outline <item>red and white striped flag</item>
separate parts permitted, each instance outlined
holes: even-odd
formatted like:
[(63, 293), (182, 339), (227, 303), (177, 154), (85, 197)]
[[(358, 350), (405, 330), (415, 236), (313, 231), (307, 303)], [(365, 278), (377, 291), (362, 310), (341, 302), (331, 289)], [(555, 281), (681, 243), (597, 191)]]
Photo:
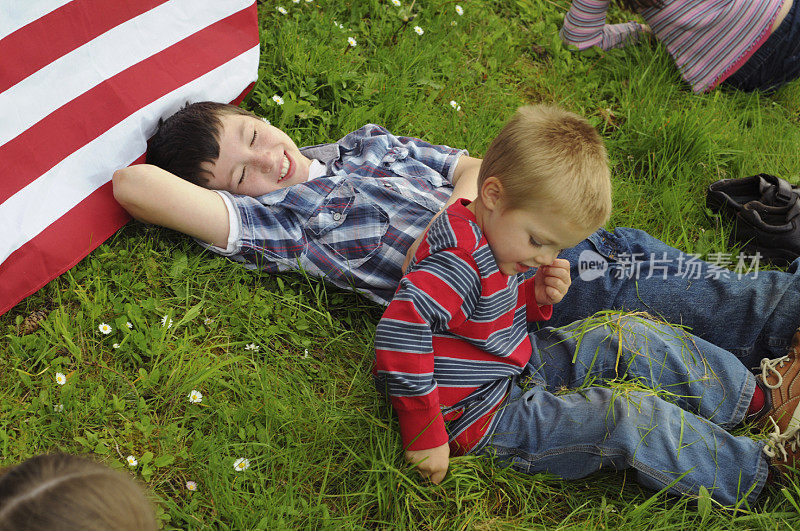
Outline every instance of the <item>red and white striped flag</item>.
[(158, 118), (172, 114), (190, 100), (236, 101), (248, 91), (258, 75), (259, 39), (255, 0), (0, 0), (0, 315), (86, 256), (130, 219), (113, 199), (110, 179), (115, 170), (143, 160), (147, 139), (154, 131)]

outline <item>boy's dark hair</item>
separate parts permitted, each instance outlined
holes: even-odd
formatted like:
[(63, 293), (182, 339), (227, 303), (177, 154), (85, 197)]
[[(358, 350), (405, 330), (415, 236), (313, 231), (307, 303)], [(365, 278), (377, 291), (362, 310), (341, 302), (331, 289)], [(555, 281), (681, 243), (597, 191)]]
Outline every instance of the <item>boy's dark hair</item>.
[(654, 7), (657, 8), (661, 8), (663, 5), (663, 0), (617, 0), (618, 4), (624, 9), (629, 11), (636, 12), (642, 9)]
[(108, 531), (114, 530), (151, 531), (158, 529), (152, 506), (145, 496), (141, 487), (130, 477), (99, 463), (78, 456), (65, 454), (38, 455), (7, 470), (0, 477), (0, 531), (25, 530), (36, 531), (71, 530)]
[(253, 113), (232, 105), (210, 102), (197, 102), (186, 106), (165, 120), (159, 119), (157, 131), (148, 142), (146, 161), (199, 186), (206, 186), (208, 181), (207, 172), (201, 168), (201, 164), (208, 162), (215, 162), (219, 155), (219, 141), (222, 124), (219, 118), (225, 115), (236, 114), (257, 117)]

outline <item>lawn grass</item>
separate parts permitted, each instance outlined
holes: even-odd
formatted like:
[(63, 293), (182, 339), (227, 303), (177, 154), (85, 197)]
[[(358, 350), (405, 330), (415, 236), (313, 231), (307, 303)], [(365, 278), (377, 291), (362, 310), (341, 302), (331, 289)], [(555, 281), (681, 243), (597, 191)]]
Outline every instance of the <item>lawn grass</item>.
[[(0, 318), (0, 467), (55, 449), (88, 454), (121, 469), (128, 454), (138, 458), (138, 466), (128, 469), (150, 487), (165, 527), (238, 529), (395, 527), (431, 529), (492, 528), (603, 529), (768, 528), (800, 527), (800, 489), (795, 485), (766, 492), (758, 506), (735, 513), (718, 508), (706, 498), (679, 500), (638, 488), (632, 474), (602, 473), (571, 482), (495, 469), (484, 458), (456, 457), (442, 486), (429, 488), (404, 463), (393, 413), (372, 387), (373, 333), (382, 309), (354, 295), (296, 275), (278, 276), (249, 271), (213, 255), (176, 233), (135, 223), (125, 227), (83, 261)], [(555, 102), (589, 117), (606, 138), (612, 161), (615, 209), (610, 225), (639, 227), (674, 246), (703, 255), (728, 252), (725, 227), (704, 210), (704, 188), (716, 179), (769, 172), (797, 183), (800, 172), (800, 82), (770, 96), (722, 91), (696, 96), (682, 82), (666, 52), (657, 46), (578, 54), (563, 48), (556, 33), (569, 3), (562, 0), (461, 1), (465, 15), (456, 15), (454, 2), (404, 1), (399, 9), (386, 0), (284, 2), (259, 3), (262, 50), (259, 81), (244, 105), (288, 132), (300, 146), (329, 141), (372, 121), (394, 132), (467, 149), (478, 157), (513, 110), (524, 103)], [(250, 468), (237, 473), (232, 465), (239, 456), (249, 459)], [(186, 399), (193, 388), (204, 394), (200, 405)], [(46, 316), (31, 333), (30, 315)], [(65, 386), (56, 384), (57, 371), (68, 376)], [(186, 491), (187, 480), (198, 482), (198, 492)], [(627, 20), (627, 14), (612, 10), (612, 19)], [(102, 322), (114, 329), (107, 336), (98, 329)]]

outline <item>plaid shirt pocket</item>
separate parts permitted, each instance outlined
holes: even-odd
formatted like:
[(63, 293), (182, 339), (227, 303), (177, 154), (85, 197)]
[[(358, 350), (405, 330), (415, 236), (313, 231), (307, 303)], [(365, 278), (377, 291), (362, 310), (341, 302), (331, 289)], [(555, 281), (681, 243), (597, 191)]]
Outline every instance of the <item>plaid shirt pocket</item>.
[(351, 268), (357, 268), (372, 257), (381, 248), (383, 236), (387, 233), (389, 217), (383, 208), (363, 194), (357, 192), (350, 183), (344, 182), (329, 194), (308, 222), (307, 229), (314, 237), (318, 243), (344, 262)]
[(405, 197), (433, 212), (438, 212), (449, 196), (450, 189), (446, 193), (437, 190), (448, 184), (440, 174), (427, 165), (409, 156), (408, 148), (394, 147), (388, 151), (381, 162), (382, 166), (398, 177), (391, 179), (393, 183)]

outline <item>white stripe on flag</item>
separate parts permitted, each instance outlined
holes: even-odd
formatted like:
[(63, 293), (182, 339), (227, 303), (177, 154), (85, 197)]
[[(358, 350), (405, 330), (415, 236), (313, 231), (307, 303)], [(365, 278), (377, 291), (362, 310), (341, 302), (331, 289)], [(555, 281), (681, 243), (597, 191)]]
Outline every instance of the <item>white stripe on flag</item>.
[(0, 39), (2, 39), (24, 26), (70, 2), (72, 0), (0, 0)]
[[(252, 0), (232, 0), (199, 3), (195, 0), (172, 0), (119, 25), (82, 46), (63, 56), (0, 94), (0, 146), (14, 138), (52, 112), (107, 79), (195, 33), (239, 11), (252, 4)], [(93, 65), (90, 70), (85, 65)]]
[[(159, 118), (171, 115), (187, 101), (213, 100), (228, 102), (239, 96), (243, 87), (256, 80), (259, 58), (259, 45), (215, 69), (147, 105), (72, 154), (0, 205), (0, 227), (11, 229), (0, 242), (0, 263), (110, 179), (114, 170), (128, 166), (146, 151), (146, 140), (154, 131)], [(102, 164), (98, 164), (98, 158), (102, 158)]]

